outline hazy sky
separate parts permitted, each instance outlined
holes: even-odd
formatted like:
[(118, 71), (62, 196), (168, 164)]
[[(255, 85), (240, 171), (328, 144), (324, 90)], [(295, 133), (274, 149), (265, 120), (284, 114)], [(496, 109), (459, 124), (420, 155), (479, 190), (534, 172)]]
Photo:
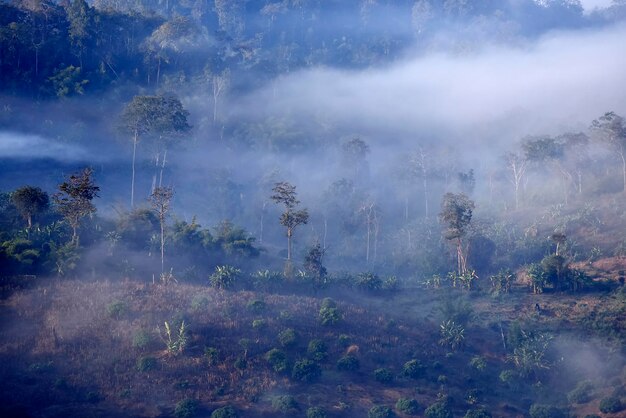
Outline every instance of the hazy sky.
[(612, 4), (612, 0), (581, 0), (581, 2), (585, 10), (587, 11), (597, 7), (601, 8), (610, 6)]

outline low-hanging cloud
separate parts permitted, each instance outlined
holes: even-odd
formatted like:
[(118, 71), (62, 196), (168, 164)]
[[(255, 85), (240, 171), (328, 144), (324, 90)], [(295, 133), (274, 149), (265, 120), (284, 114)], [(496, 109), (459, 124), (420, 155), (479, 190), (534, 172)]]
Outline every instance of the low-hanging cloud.
[[(455, 138), (470, 135), (473, 139), (496, 137), (511, 140), (527, 134), (549, 133), (566, 129), (584, 129), (593, 119), (610, 110), (623, 113), (626, 108), (626, 94), (622, 88), (626, 83), (626, 25), (553, 33), (523, 46), (493, 45), (462, 53), (436, 52), (408, 57), (384, 68), (361, 70), (341, 70), (329, 68), (315, 68), (291, 74), (247, 98), (239, 108), (251, 119), (263, 115), (287, 115), (302, 120), (310, 120), (322, 115), (337, 126), (357, 132), (385, 133), (386, 138), (414, 138), (418, 135), (436, 132), (437, 136)], [(264, 103), (262, 113), (258, 103)]]

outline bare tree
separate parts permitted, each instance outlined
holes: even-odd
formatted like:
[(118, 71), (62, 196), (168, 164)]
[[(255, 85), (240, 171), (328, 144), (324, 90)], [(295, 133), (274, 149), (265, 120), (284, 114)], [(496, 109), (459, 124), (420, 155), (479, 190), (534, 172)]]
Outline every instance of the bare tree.
[(515, 207), (516, 210), (519, 209), (520, 197), (520, 187), (528, 166), (528, 160), (521, 155), (516, 153), (507, 153), (504, 158), (509, 172), (509, 178), (514, 187)]
[(363, 203), (359, 209), (359, 213), (363, 214), (367, 230), (366, 237), (366, 263), (370, 263), (370, 255), (371, 239), (373, 234), (374, 240), (374, 261), (376, 260), (377, 254), (378, 235), (380, 226), (380, 212), (375, 202), (368, 200)]
[(170, 187), (156, 187), (153, 191), (149, 199), (152, 207), (158, 218), (160, 223), (160, 238), (161, 260), (161, 273), (164, 273), (164, 260), (165, 238), (165, 221), (170, 208), (171, 200), (173, 196), (173, 189)]

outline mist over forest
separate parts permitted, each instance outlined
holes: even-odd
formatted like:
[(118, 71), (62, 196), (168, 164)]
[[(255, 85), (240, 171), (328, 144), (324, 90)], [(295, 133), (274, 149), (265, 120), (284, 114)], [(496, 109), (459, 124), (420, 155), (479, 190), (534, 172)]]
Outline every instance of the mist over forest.
[(625, 313), (626, 215), (626, 1), (622, 0), (134, 0), (0, 0), (0, 297), (0, 355), (10, 366), (0, 373), (0, 415), (4, 416), (349, 417), (619, 417), (626, 407)]

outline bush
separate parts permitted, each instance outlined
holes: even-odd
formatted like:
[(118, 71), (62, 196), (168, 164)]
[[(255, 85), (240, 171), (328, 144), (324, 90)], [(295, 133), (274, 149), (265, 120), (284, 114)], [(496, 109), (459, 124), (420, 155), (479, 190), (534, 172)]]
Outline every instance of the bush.
[(337, 341), (338, 345), (342, 347), (347, 347), (351, 345), (351, 337), (345, 334), (342, 334), (338, 336)]
[(216, 348), (212, 347), (206, 347), (204, 351), (204, 354), (208, 361), (209, 365), (214, 365), (218, 363), (219, 359), (219, 352)]
[(209, 304), (209, 299), (205, 296), (197, 294), (193, 296), (191, 303), (191, 310), (195, 312), (203, 310), (207, 308)]
[(289, 328), (279, 333), (278, 338), (279, 342), (282, 346), (286, 348), (295, 346), (297, 343), (298, 338), (297, 334), (293, 329)]
[(253, 300), (247, 303), (247, 309), (252, 312), (257, 313), (259, 313), (264, 312), (267, 308), (267, 306), (265, 302), (261, 300)]
[(242, 357), (238, 357), (234, 362), (233, 364), (235, 368), (241, 371), (247, 369), (248, 364), (247, 359), (246, 359)]
[(486, 409), (478, 408), (480, 409), (468, 410), (465, 415), (464, 418), (492, 418), (492, 414), (485, 410)]
[(321, 308), (334, 308), (336, 307), (336, 303), (332, 298), (328, 298), (328, 297), (323, 299), (321, 304)]
[(147, 347), (152, 341), (151, 333), (145, 330), (139, 330), (134, 334), (132, 343), (132, 347), (142, 349)]
[(214, 273), (209, 276), (209, 280), (212, 287), (220, 289), (227, 289), (232, 288), (236, 280), (240, 276), (241, 271), (231, 266), (217, 266)]
[(387, 406), (373, 406), (368, 412), (368, 418), (391, 418), (395, 416), (395, 415), (392, 410), (392, 409)]
[(469, 365), (473, 368), (481, 372), (485, 370), (487, 366), (487, 364), (484, 358), (480, 356), (474, 356), (470, 361)]
[(185, 399), (177, 403), (174, 411), (174, 415), (178, 418), (191, 418), (195, 416), (197, 412), (198, 406), (198, 401), (191, 399)]
[(424, 370), (424, 367), (419, 360), (413, 360), (409, 361), (405, 363), (402, 370), (402, 374), (407, 377), (411, 378), (416, 379), (420, 378), (423, 374)]
[(128, 312), (128, 308), (125, 302), (121, 301), (115, 301), (106, 306), (106, 310), (108, 316), (114, 319), (120, 319)]
[(419, 411), (419, 404), (415, 399), (401, 398), (396, 402), (395, 408), (401, 412), (408, 415), (418, 415)]
[(621, 411), (623, 408), (620, 398), (614, 396), (610, 396), (604, 398), (600, 401), (599, 408), (602, 413), (615, 413)]
[(560, 409), (554, 406), (548, 405), (533, 404), (530, 408), (529, 413), (531, 418), (565, 418), (566, 416), (564, 412)]
[(272, 399), (272, 407), (276, 412), (280, 412), (285, 414), (290, 413), (296, 413), (300, 409), (298, 404), (294, 397), (290, 395), (283, 395), (281, 396), (277, 396)]
[(359, 359), (351, 355), (347, 355), (340, 358), (337, 362), (337, 369), (343, 371), (355, 371), (360, 368), (360, 364)]
[(323, 361), (328, 357), (327, 348), (326, 344), (322, 340), (318, 339), (314, 339), (309, 342), (308, 346), (307, 351), (308, 356), (315, 361), (319, 362)]
[(326, 412), (321, 408), (317, 407), (312, 407), (307, 409), (306, 416), (308, 418), (326, 418), (327, 416)]
[(237, 418), (238, 416), (237, 412), (236, 411), (233, 407), (229, 406), (224, 406), (212, 412), (210, 418)]
[(265, 356), (266, 361), (270, 364), (275, 371), (280, 373), (286, 371), (288, 368), (288, 363), (287, 358), (284, 352), (276, 348), (274, 348), (267, 352)]
[(580, 404), (588, 402), (592, 399), (592, 393), (594, 386), (590, 381), (583, 381), (578, 383), (578, 384), (573, 390), (568, 393), (567, 397), (569, 402), (572, 403)]
[(374, 371), (374, 376), (375, 380), (381, 383), (390, 383), (393, 379), (393, 374), (389, 369), (383, 368), (379, 368)]
[(266, 320), (262, 319), (254, 319), (252, 323), (252, 328), (259, 330), (264, 329), (267, 327), (267, 323)]
[(322, 325), (327, 326), (334, 325), (341, 321), (342, 318), (338, 308), (332, 307), (322, 307), (319, 312), (319, 320)]
[(425, 411), (425, 418), (453, 418), (452, 412), (446, 400), (440, 400), (429, 406)]
[(356, 278), (355, 283), (356, 287), (361, 290), (373, 292), (378, 291), (382, 289), (383, 283), (381, 279), (375, 274), (370, 272), (360, 273)]
[(306, 360), (297, 361), (294, 365), (292, 372), (292, 377), (296, 380), (307, 382), (312, 382), (318, 379), (321, 375), (321, 369), (319, 365), (311, 360), (305, 359)]
[(138, 371), (142, 372), (146, 372), (154, 370), (157, 368), (157, 359), (153, 357), (148, 356), (144, 356), (139, 358), (136, 366)]

